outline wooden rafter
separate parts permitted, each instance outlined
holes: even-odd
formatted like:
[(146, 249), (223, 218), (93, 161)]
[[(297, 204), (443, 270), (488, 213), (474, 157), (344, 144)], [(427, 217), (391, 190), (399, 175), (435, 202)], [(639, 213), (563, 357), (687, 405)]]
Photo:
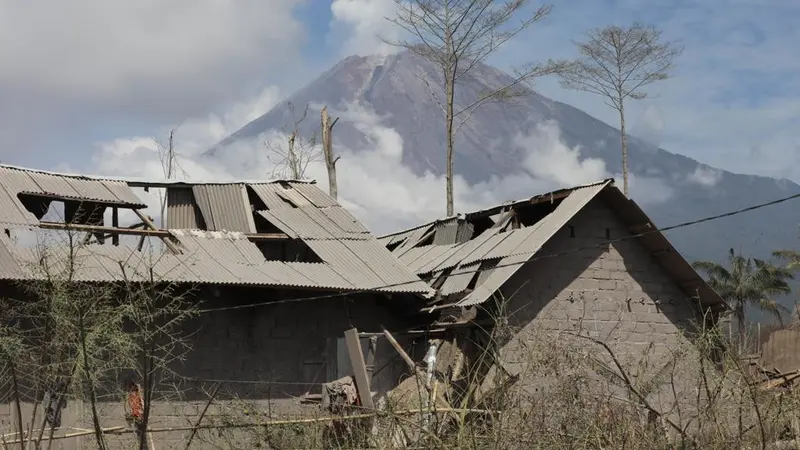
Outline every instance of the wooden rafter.
[[(119, 228), (95, 225), (77, 224), (73, 224), (54, 222), (40, 222), (39, 227), (43, 229), (62, 230), (96, 233), (102, 232), (112, 234), (163, 237), (171, 236), (168, 230), (158, 229), (128, 228)], [(287, 240), (292, 239), (284, 233), (256, 233), (254, 234), (244, 234), (247, 238), (253, 241), (268, 240)], [(137, 225), (142, 227), (142, 224)]]

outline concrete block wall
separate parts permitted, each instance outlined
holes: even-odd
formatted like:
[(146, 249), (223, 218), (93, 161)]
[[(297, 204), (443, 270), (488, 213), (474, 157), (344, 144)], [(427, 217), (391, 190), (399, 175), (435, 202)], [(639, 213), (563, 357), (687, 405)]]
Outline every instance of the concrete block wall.
[[(587, 340), (574, 338), (574, 334), (586, 335), (606, 342), (634, 377), (651, 375), (671, 361), (677, 351), (692, 349), (689, 341), (698, 310), (694, 304), (662, 270), (646, 248), (633, 239), (601, 247), (587, 248), (630, 234), (618, 217), (601, 199), (595, 199), (539, 251), (538, 255), (560, 255), (528, 262), (501, 288), (507, 300), (506, 308), (514, 336), (501, 347), (506, 370), (523, 374), (522, 386), (534, 391), (553, 381), (532, 373), (525, 379), (532, 348), (546, 343), (579, 349), (595, 357), (606, 353), (603, 348)], [(679, 389), (687, 393), (694, 392), (694, 385), (688, 378)]]
[[(390, 302), (404, 302), (406, 297), (359, 296), (354, 298), (340, 297), (206, 313), (185, 324), (192, 348), (184, 362), (172, 368), (181, 378), (164, 383), (158, 390), (170, 399), (154, 404), (150, 426), (158, 428), (191, 426), (205, 406), (209, 391), (218, 381), (221, 385), (215, 404), (208, 409), (204, 423), (219, 423), (231, 419), (248, 422), (301, 416), (317, 416), (325, 414), (316, 404), (300, 404), (304, 393), (321, 393), (320, 384), (330, 381), (326, 363), (336, 355), (329, 356), (330, 340), (343, 337), (345, 330), (356, 326), (361, 332), (379, 332), (381, 323), (392, 331), (408, 328)], [(391, 389), (406, 369), (386, 340), (379, 340), (375, 364), (381, 370), (373, 378), (372, 391), (380, 393)], [(253, 290), (241, 292), (222, 290), (218, 298), (209, 300), (203, 306), (209, 308), (238, 303), (257, 303), (271, 297), (313, 296), (313, 293), (281, 293)], [(112, 383), (121, 387), (107, 396), (98, 409), (105, 427), (125, 426), (124, 394), (120, 382)], [(74, 428), (65, 432), (91, 428), (90, 405), (69, 399), (62, 416), (62, 426)], [(188, 430), (152, 434), (156, 449), (182, 448)], [(95, 448), (93, 435), (58, 440), (52, 448), (66, 450)], [(5, 433), (14, 432), (16, 416), (9, 397), (5, 396), (0, 412), (0, 423)], [(109, 448), (135, 448), (133, 434), (107, 437)], [(31, 404), (23, 405), (23, 419), (29, 421)], [(192, 448), (220, 448), (202, 443), (201, 436)], [(401, 344), (407, 344), (402, 336), (397, 334)], [(214, 430), (204, 433), (206, 437), (214, 435)]]

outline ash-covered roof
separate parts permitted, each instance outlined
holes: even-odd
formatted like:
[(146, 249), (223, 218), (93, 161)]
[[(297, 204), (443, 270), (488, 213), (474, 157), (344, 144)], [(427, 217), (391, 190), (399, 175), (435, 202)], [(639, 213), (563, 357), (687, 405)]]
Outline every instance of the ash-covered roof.
[[(406, 292), (430, 296), (434, 291), (396, 258), (354, 217), (313, 183), (297, 181), (207, 183), (127, 181), (54, 173), (0, 165), (0, 228), (61, 229), (97, 237), (94, 244), (79, 239), (71, 246), (55, 245), (37, 249), (17, 245), (5, 234), (0, 235), (0, 279), (29, 279), (43, 276), (44, 260), (48, 271), (64, 269), (70, 260), (78, 267), (71, 279), (87, 281), (117, 281), (126, 278), (210, 284), (231, 284), (310, 288), (350, 291)], [(138, 210), (146, 206), (132, 191), (132, 187), (161, 187), (167, 190), (166, 230), (149, 229), (131, 230), (105, 225), (102, 212), (109, 208)], [(68, 225), (41, 221), (50, 201), (62, 201), (74, 210), (101, 210), (88, 221), (76, 216)], [(163, 239), (171, 250), (156, 253), (138, 251), (136, 246), (114, 245), (110, 235), (133, 233)]]
[[(637, 205), (629, 199), (609, 179), (595, 183), (568, 189), (564, 189), (462, 215), (446, 218), (380, 237), (380, 241), (411, 270), (429, 281), (443, 297), (453, 296), (462, 307), (483, 303), (489, 299), (562, 228), (580, 211), (601, 194), (628, 227), (646, 227), (639, 231), (632, 230), (633, 234), (646, 233), (636, 238), (655, 256), (661, 266), (690, 297), (699, 294), (702, 304), (722, 307), (725, 303), (719, 296), (677, 251)], [(529, 205), (547, 203), (556, 206), (542, 215), (527, 218), (527, 225), (516, 222), (516, 211)], [(476, 223), (483, 223), (476, 234)]]

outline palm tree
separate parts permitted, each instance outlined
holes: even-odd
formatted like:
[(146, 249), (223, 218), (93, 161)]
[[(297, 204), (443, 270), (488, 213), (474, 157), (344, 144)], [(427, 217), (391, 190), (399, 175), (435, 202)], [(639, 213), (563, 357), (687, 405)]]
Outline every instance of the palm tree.
[[(781, 250), (773, 252), (773, 256), (786, 261), (786, 268), (794, 272), (800, 271), (800, 251), (794, 250)], [(792, 314), (794, 323), (796, 324), (800, 323), (800, 308), (796, 299), (795, 301), (795, 308)]]
[(790, 268), (776, 265), (764, 260), (738, 255), (730, 248), (727, 266), (713, 261), (697, 261), (692, 264), (695, 269), (703, 271), (707, 274), (710, 287), (716, 291), (731, 307), (738, 326), (740, 350), (744, 350), (745, 320), (745, 307), (750, 304), (762, 310), (773, 314), (782, 322), (781, 312), (786, 309), (771, 298), (776, 295), (789, 293), (791, 289), (788, 283), (793, 277), (793, 272)]

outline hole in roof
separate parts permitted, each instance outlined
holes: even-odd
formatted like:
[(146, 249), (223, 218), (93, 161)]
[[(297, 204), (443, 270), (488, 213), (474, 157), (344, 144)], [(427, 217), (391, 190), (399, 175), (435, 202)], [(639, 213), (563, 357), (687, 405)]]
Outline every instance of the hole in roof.
[(298, 262), (313, 263), (323, 263), (324, 261), (304, 242), (300, 240), (290, 240), (271, 240), (255, 241), (256, 245), (268, 261)]

